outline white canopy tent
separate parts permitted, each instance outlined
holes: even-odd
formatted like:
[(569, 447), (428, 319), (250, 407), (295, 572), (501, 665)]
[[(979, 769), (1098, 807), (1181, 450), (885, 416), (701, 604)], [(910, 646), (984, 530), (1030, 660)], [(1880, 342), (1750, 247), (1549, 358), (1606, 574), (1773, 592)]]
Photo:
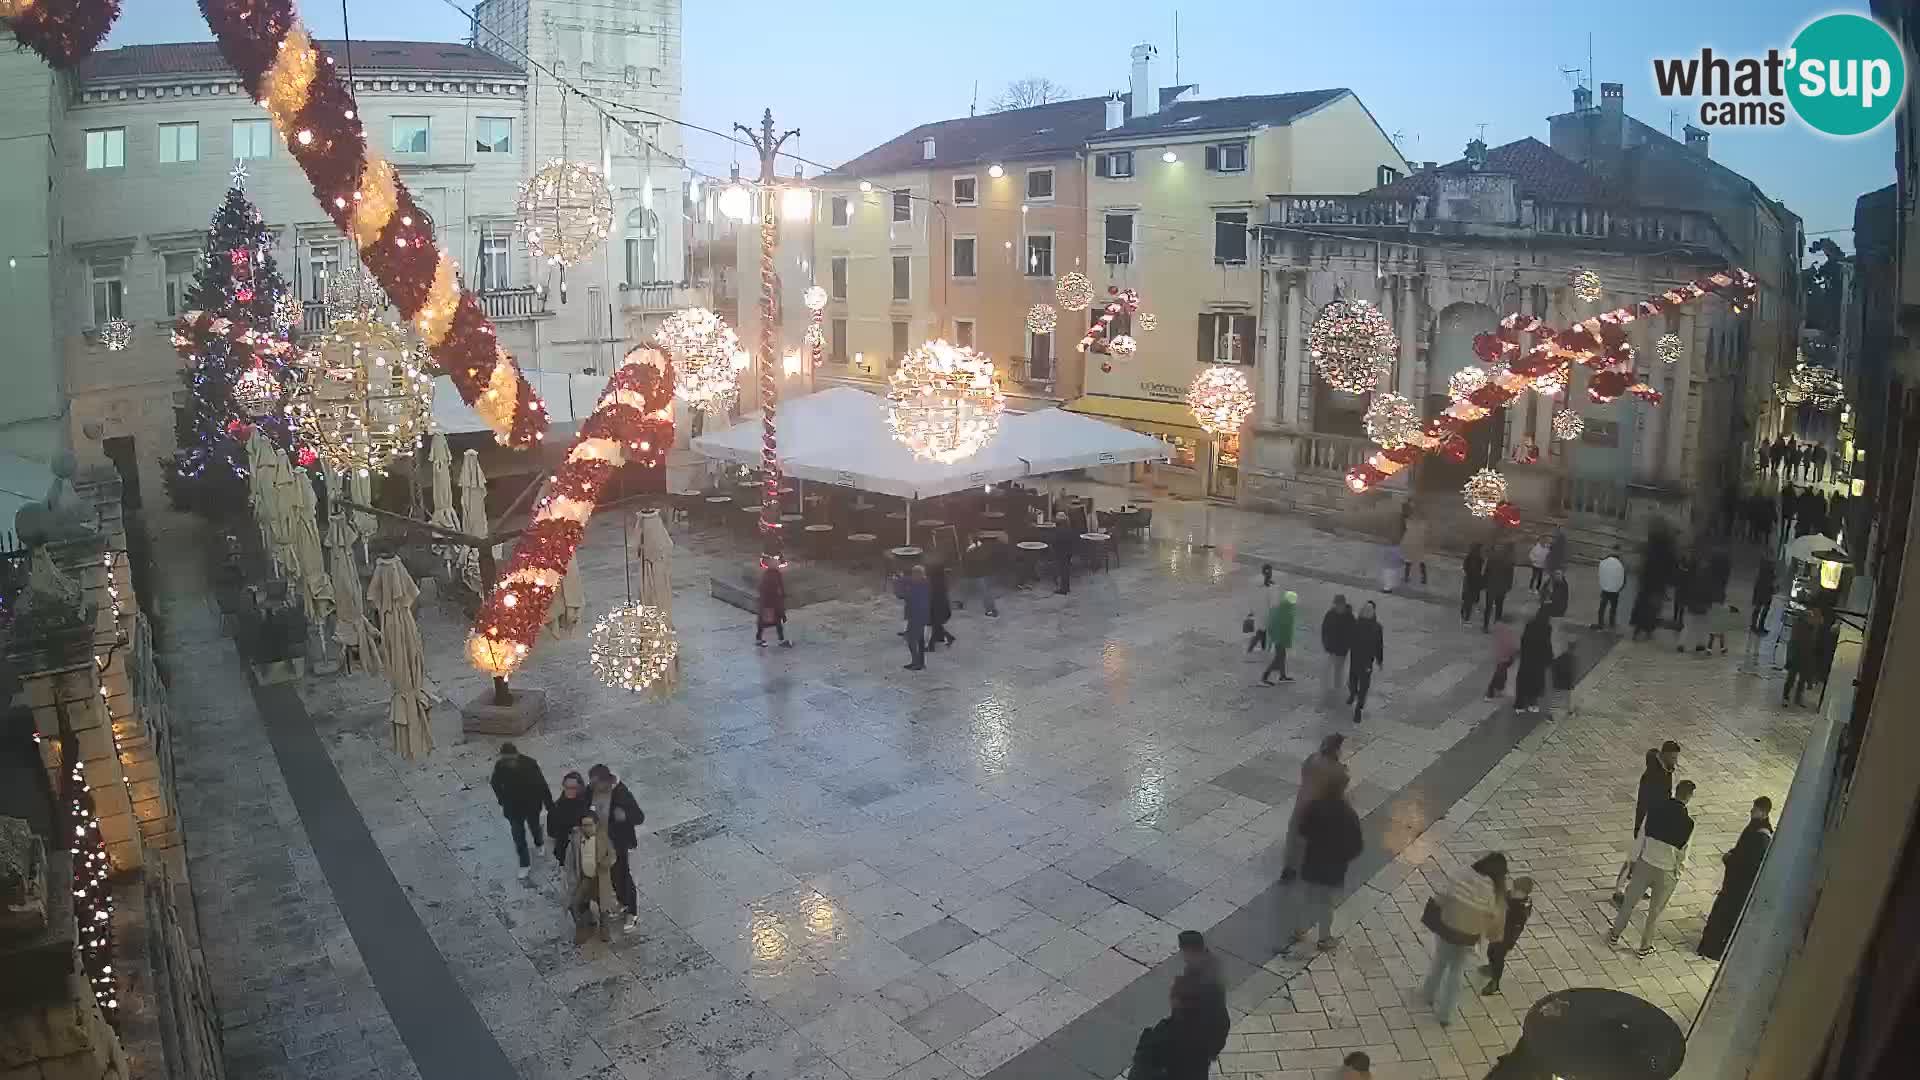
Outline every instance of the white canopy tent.
[[(551, 425), (557, 428), (572, 427), (591, 414), (607, 384), (607, 376), (544, 371), (525, 371), (525, 375), (545, 403)], [(491, 430), (462, 399), (447, 375), (435, 377), (432, 415), (435, 431), (444, 434), (458, 434)]]

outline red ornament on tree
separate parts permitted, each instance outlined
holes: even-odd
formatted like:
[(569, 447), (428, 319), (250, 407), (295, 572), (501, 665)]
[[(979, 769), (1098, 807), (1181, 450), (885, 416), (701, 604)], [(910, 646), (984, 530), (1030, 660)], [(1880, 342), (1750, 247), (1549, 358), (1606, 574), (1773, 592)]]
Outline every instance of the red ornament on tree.
[(251, 438), (254, 426), (240, 419), (232, 419), (226, 426), (226, 433), (238, 442), (246, 442)]
[(318, 460), (317, 452), (310, 447), (302, 446), (297, 453), (297, 464), (301, 467), (306, 468), (314, 466)]

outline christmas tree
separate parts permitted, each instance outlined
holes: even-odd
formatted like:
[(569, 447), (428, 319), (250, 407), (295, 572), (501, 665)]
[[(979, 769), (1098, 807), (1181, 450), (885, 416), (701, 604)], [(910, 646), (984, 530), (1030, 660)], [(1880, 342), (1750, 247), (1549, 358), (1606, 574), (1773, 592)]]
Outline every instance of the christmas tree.
[(290, 448), (290, 432), (280, 405), (291, 379), (293, 319), (282, 318), (298, 309), (286, 282), (277, 271), (271, 251), (272, 233), (243, 192), (244, 171), (236, 167), (234, 184), (213, 217), (188, 306), (176, 323), (172, 342), (187, 362), (182, 377), (190, 393), (177, 422), (179, 448), (174, 461), (175, 496), (184, 503), (219, 508), (249, 469), (243, 446), (256, 424), (276, 447)]

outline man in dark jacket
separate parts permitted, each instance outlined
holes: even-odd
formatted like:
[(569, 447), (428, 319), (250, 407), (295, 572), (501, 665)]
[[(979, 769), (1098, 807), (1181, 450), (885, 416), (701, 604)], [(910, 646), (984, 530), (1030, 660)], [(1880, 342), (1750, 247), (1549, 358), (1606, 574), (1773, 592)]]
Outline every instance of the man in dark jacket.
[(1328, 611), (1323, 618), (1321, 630), (1323, 649), (1327, 656), (1326, 679), (1323, 689), (1323, 700), (1331, 702), (1346, 682), (1346, 670), (1351, 644), (1355, 617), (1344, 594), (1336, 594)]
[(1213, 1030), (1206, 1009), (1204, 992), (1197, 980), (1184, 973), (1173, 980), (1169, 995), (1170, 1016), (1141, 1032), (1128, 1075), (1133, 1080), (1206, 1080), (1212, 1063)]
[(1570, 588), (1564, 569), (1550, 570), (1550, 576), (1541, 589), (1540, 599), (1550, 618), (1556, 618), (1565, 616), (1570, 600)]
[(1349, 655), (1350, 668), (1348, 679), (1349, 694), (1348, 703), (1354, 706), (1353, 723), (1361, 722), (1374, 667), (1384, 667), (1383, 631), (1376, 617), (1376, 605), (1370, 601), (1364, 604), (1354, 625)]
[(1771, 800), (1764, 796), (1756, 799), (1752, 805), (1749, 823), (1732, 849), (1723, 856), (1724, 875), (1722, 885), (1709, 914), (1697, 952), (1704, 957), (1720, 961), (1752, 890), (1773, 838), (1773, 827), (1770, 820)]
[(1322, 951), (1334, 948), (1338, 942), (1332, 931), (1334, 908), (1344, 883), (1348, 866), (1361, 853), (1363, 842), (1359, 818), (1346, 798), (1347, 774), (1343, 772), (1330, 777), (1326, 794), (1307, 807), (1301, 815), (1298, 828), (1303, 846), (1299, 876), (1305, 888), (1305, 902), (1311, 923), (1296, 933), (1295, 943), (1304, 942), (1316, 924), (1321, 932), (1316, 946)]
[[(1660, 748), (1646, 750), (1646, 764), (1638, 783), (1632, 837), (1637, 844), (1646, 817), (1652, 808), (1671, 797), (1675, 773), (1681, 752), (1680, 743), (1667, 739)], [(1625, 888), (1633, 866), (1633, 858), (1631, 853), (1618, 873), (1612, 899), (1617, 905), (1623, 901)]]
[(1463, 563), (1463, 580), (1460, 613), (1461, 624), (1468, 624), (1474, 608), (1485, 586), (1486, 572), (1486, 561), (1481, 543), (1473, 543)]
[(894, 582), (895, 595), (902, 599), (906, 628), (905, 635), (910, 652), (910, 662), (904, 669), (914, 671), (923, 670), (925, 666), (926, 632), (931, 613), (931, 594), (930, 583), (924, 566), (916, 564), (908, 575), (896, 578)]
[(1188, 978), (1194, 987), (1198, 1010), (1209, 1026), (1207, 1044), (1211, 1049), (1211, 1056), (1216, 1059), (1225, 1046), (1231, 1030), (1231, 1019), (1218, 961), (1206, 946), (1203, 935), (1199, 931), (1183, 930), (1177, 936), (1179, 954), (1184, 966), (1183, 977)]
[(1492, 621), (1496, 619), (1504, 619), (1504, 602), (1514, 583), (1514, 565), (1511, 544), (1497, 541), (1493, 546), (1487, 562), (1482, 615), (1483, 633), (1488, 632)]
[(597, 819), (604, 823), (615, 854), (613, 874), (615, 894), (626, 914), (626, 929), (632, 929), (637, 923), (637, 897), (630, 867), (630, 853), (637, 845), (637, 827), (644, 822), (644, 814), (627, 786), (616, 778), (609, 767), (603, 764), (595, 764), (588, 772), (592, 810)]
[(1641, 958), (1651, 955), (1654, 930), (1686, 864), (1688, 847), (1695, 826), (1686, 805), (1696, 788), (1692, 781), (1682, 780), (1676, 784), (1672, 796), (1649, 809), (1642, 831), (1626, 893), (1607, 938), (1610, 945), (1618, 943), (1638, 901), (1643, 894), (1647, 897), (1648, 905), (1639, 951)]
[(940, 644), (953, 644), (957, 639), (945, 628), (952, 615), (947, 569), (943, 561), (935, 561), (928, 567), (929, 595), (929, 633), (927, 639), (927, 651), (932, 652)]
[(551, 810), (553, 803), (551, 792), (537, 762), (530, 757), (520, 754), (512, 741), (501, 745), (491, 777), (491, 785), (503, 813), (509, 822), (519, 863), (521, 879), (527, 879), (530, 874), (529, 833), (534, 847), (544, 847), (544, 836), (540, 820), (542, 812)]

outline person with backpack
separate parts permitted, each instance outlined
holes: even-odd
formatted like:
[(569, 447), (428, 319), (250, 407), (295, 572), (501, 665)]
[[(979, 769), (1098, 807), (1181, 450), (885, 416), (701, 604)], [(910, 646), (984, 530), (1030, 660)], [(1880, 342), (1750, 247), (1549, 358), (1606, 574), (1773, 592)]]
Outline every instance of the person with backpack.
[(1421, 923), (1435, 935), (1433, 958), (1421, 993), (1425, 1001), (1433, 1007), (1437, 1023), (1444, 1028), (1451, 1024), (1468, 957), (1482, 939), (1497, 939), (1505, 933), (1507, 860), (1503, 853), (1493, 852), (1472, 863), (1469, 872), (1452, 879), (1426, 904)]
[(1298, 829), (1301, 845), (1300, 879), (1304, 887), (1306, 908), (1311, 921), (1295, 935), (1294, 944), (1304, 943), (1316, 925), (1321, 931), (1316, 946), (1321, 952), (1335, 948), (1339, 942), (1333, 933), (1334, 910), (1344, 883), (1348, 866), (1362, 852), (1363, 840), (1359, 817), (1346, 798), (1348, 775), (1344, 769), (1328, 777), (1324, 794), (1300, 814)]

